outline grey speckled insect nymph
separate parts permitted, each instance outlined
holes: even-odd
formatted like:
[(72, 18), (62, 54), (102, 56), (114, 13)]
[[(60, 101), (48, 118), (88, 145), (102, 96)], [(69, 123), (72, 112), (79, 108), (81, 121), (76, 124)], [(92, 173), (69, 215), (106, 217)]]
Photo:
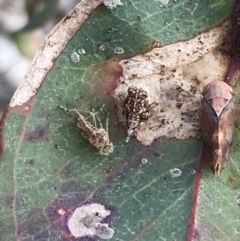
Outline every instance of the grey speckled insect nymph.
[[(67, 109), (61, 106), (60, 107), (62, 108), (70, 112), (71, 112), (75, 113), (78, 117), (78, 122), (77, 127), (85, 133), (88, 137), (89, 142), (99, 151), (99, 153), (106, 156), (112, 153), (113, 153), (114, 148), (113, 144), (110, 140), (108, 130), (108, 119), (107, 117), (106, 125), (106, 129), (104, 129), (100, 120), (98, 116), (98, 112), (90, 112), (91, 117), (92, 116), (93, 120), (93, 124), (89, 121), (81, 114), (80, 110), (76, 109), (77, 108), (67, 110)], [(98, 120), (100, 127), (100, 128), (97, 127), (97, 123), (96, 119)]]
[(128, 130), (128, 136), (126, 142), (128, 142), (131, 137), (132, 136), (136, 134), (140, 127), (144, 122), (148, 120), (151, 115), (151, 111), (153, 107), (157, 104), (155, 103), (154, 103), (150, 105), (149, 102), (148, 93), (144, 89), (136, 87), (137, 86), (130, 86), (128, 89), (128, 93), (126, 97), (126, 98), (122, 96), (118, 96), (122, 99), (123, 103), (123, 109), (122, 114), (125, 115), (126, 119), (126, 123)]

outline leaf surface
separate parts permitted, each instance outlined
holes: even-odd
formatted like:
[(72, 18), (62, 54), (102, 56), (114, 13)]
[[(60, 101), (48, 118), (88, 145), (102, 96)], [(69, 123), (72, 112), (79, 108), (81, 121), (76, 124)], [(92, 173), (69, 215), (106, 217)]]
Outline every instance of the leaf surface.
[[(144, 146), (134, 138), (126, 144), (126, 129), (119, 124), (112, 95), (123, 69), (117, 64), (120, 59), (129, 57), (151, 49), (154, 42), (160, 42), (163, 46), (194, 37), (199, 33), (215, 26), (229, 15), (233, 6), (233, 1), (171, 1), (166, 7), (158, 1), (144, 2), (134, 1), (123, 1), (124, 5), (111, 10), (102, 5), (93, 13), (71, 40), (56, 61), (55, 66), (51, 69), (34, 97), (26, 103), (7, 110), (2, 120), (2, 145), (0, 195), (1, 210), (0, 221), (0, 239), (5, 240), (74, 240), (68, 228), (68, 220), (77, 207), (93, 203), (103, 204), (112, 213), (103, 221), (115, 230), (113, 240), (186, 240), (189, 232), (189, 218), (191, 213), (195, 178), (194, 172), (197, 168), (202, 146), (200, 140), (181, 140), (160, 138), (149, 146)], [(77, 118), (63, 110), (60, 105), (69, 108), (79, 108), (86, 118), (92, 109), (98, 110), (105, 105), (99, 116), (104, 126), (109, 111), (109, 129), (110, 137), (115, 147), (113, 155), (102, 157), (76, 129)], [(169, 170), (179, 168), (183, 172), (180, 177), (172, 178)], [(212, 183), (216, 181), (207, 168), (203, 179)], [(199, 217), (209, 215), (208, 207), (199, 209)], [(219, 192), (219, 198), (225, 198), (218, 185), (213, 184), (214, 190)], [(214, 222), (216, 228), (221, 227), (222, 221), (216, 218)], [(96, 236), (88, 237), (77, 240), (99, 240)], [(117, 54), (116, 47), (124, 48), (124, 54)], [(73, 62), (73, 53), (81, 58)], [(141, 159), (146, 158), (148, 163), (142, 164)], [(87, 54), (76, 54), (84, 49)], [(204, 203), (204, 190), (200, 200)], [(206, 187), (206, 194), (212, 190)], [(229, 226), (234, 224), (229, 220)], [(220, 204), (225, 205), (226, 200)], [(107, 48), (103, 52), (103, 46)], [(213, 205), (212, 201), (207, 204)]]

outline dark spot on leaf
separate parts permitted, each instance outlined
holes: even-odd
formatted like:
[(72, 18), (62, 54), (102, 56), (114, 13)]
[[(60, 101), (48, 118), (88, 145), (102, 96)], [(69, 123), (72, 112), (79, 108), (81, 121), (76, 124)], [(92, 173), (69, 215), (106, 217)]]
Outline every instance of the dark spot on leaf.
[(8, 113), (8, 107), (4, 112), (1, 118), (0, 123), (0, 156), (2, 156), (4, 148), (4, 144), (2, 136), (2, 130), (5, 123), (6, 118)]
[(34, 165), (34, 160), (32, 159), (28, 160), (27, 159), (27, 164), (30, 165)]
[(25, 133), (24, 138), (26, 141), (31, 142), (35, 142), (47, 136), (49, 132), (47, 127), (41, 126), (37, 126), (33, 131)]
[[(11, 210), (13, 206), (13, 195), (8, 195), (6, 198), (6, 204), (10, 206)], [(1, 239), (0, 238), (0, 240), (1, 240)]]
[(141, 17), (139, 16), (137, 16), (136, 19), (138, 22), (141, 22)]
[(115, 28), (114, 27), (110, 27), (112, 28), (109, 28), (108, 32), (111, 33), (113, 32)]
[(18, 234), (17, 232), (18, 240), (22, 240), (27, 236), (31, 236), (33, 240), (40, 240), (34, 235), (38, 235), (38, 237), (44, 238), (48, 237), (48, 233), (45, 233), (47, 232), (43, 230), (47, 230), (48, 222), (48, 221), (45, 215), (44, 214), (42, 209), (35, 209), (30, 212), (23, 223), (19, 223)]
[(193, 234), (193, 238), (196, 240), (199, 240), (201, 237), (199, 233), (198, 229), (195, 229)]
[(229, 177), (229, 182), (233, 184), (234, 183), (238, 180), (234, 177), (232, 176)]
[(113, 170), (113, 168), (111, 167), (107, 168), (104, 168), (103, 171), (104, 173), (108, 174), (112, 172)]
[(182, 103), (176, 103), (176, 107), (180, 109), (182, 107)]
[(68, 211), (69, 212), (74, 209), (82, 202), (86, 199), (86, 195), (87, 197), (89, 191), (89, 187), (82, 188), (82, 187), (75, 182), (74, 181), (71, 181), (64, 183), (61, 187), (59, 192), (57, 196), (52, 202), (46, 209), (46, 213), (50, 221), (54, 222), (59, 219), (58, 209), (61, 208)]
[(240, 46), (239, 42), (240, 30), (240, 20), (239, 16), (240, 12), (240, 6), (239, 1), (235, 1), (235, 6), (231, 16), (231, 20), (232, 28), (234, 28), (230, 30), (231, 32), (230, 36), (232, 37), (232, 57), (234, 57), (234, 62), (239, 62), (240, 54)]

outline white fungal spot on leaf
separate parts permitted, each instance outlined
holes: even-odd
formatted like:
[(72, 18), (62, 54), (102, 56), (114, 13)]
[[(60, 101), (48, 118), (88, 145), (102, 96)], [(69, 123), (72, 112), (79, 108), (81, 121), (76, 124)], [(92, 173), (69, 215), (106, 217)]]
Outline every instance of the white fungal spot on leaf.
[(198, 118), (198, 111), (200, 106), (201, 92), (205, 85), (215, 80), (224, 80), (230, 62), (230, 58), (220, 50), (227, 34), (228, 34), (229, 22), (227, 21), (217, 27), (201, 34), (187, 41), (184, 41), (162, 47), (158, 47), (144, 54), (140, 54), (131, 58), (119, 61), (123, 69), (123, 74), (119, 81), (119, 84), (115, 91), (114, 96), (120, 121), (125, 124), (127, 118), (122, 114), (123, 104), (119, 96), (126, 98), (128, 88), (133, 85), (147, 91), (149, 98), (149, 103), (157, 103), (150, 118), (142, 125), (136, 134), (136, 138), (144, 145), (149, 145), (156, 139), (163, 136), (170, 138), (175, 137), (179, 139), (186, 139), (200, 137), (200, 128)]
[(119, 5), (120, 6), (124, 4), (120, 1), (122, 0), (104, 0), (103, 2), (105, 6), (109, 9), (113, 9), (117, 7)]
[(80, 57), (78, 53), (77, 52), (73, 52), (71, 55), (71, 60), (75, 63), (79, 62), (80, 61)]
[(114, 233), (114, 230), (108, 227), (108, 224), (102, 223), (100, 222), (112, 213), (108, 210), (101, 204), (95, 203), (91, 203), (93, 204), (87, 204), (83, 206), (76, 208), (75, 210), (68, 220), (68, 226), (69, 230), (74, 237), (78, 238), (86, 236), (92, 236), (96, 235), (100, 237), (101, 235), (101, 229), (102, 231), (102, 235), (106, 240), (108, 236), (109, 237), (112, 237)]

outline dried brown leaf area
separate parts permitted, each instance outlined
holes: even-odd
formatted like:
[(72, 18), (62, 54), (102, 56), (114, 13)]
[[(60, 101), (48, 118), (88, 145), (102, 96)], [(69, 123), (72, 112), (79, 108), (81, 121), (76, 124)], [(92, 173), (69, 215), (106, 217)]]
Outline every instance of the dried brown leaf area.
[(205, 85), (215, 80), (223, 80), (229, 67), (230, 58), (226, 53), (226, 46), (225, 41), (231, 25), (226, 21), (220, 25), (195, 37), (190, 40), (154, 49), (144, 54), (138, 55), (130, 59), (119, 61), (123, 69), (123, 74), (119, 81), (119, 84), (115, 91), (114, 96), (117, 104), (118, 114), (121, 122), (125, 123), (125, 118), (122, 114), (122, 102), (119, 96), (126, 96), (129, 86), (135, 86), (142, 88), (148, 92), (149, 100), (150, 104), (156, 102), (157, 106), (148, 120), (144, 123), (136, 134), (136, 138), (145, 145), (149, 145), (156, 139), (163, 136), (170, 138), (174, 137), (181, 139), (195, 138), (200, 136), (200, 129), (198, 115), (198, 111), (200, 106), (201, 92)]

